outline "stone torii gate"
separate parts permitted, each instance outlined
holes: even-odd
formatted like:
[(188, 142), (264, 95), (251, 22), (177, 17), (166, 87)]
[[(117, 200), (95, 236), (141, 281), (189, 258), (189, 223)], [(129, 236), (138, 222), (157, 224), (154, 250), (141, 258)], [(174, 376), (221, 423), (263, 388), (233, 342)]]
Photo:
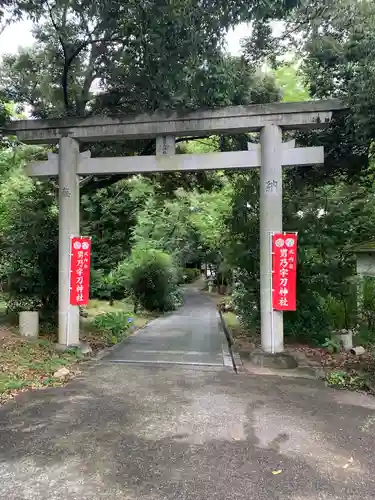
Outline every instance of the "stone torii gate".
[[(282, 130), (321, 128), (328, 126), (333, 112), (344, 108), (337, 101), (312, 101), (300, 103), (276, 103), (260, 105), (226, 107), (212, 110), (202, 110), (184, 114), (158, 112), (152, 115), (76, 118), (52, 120), (13, 121), (5, 132), (8, 135), (16, 135), (21, 142), (32, 144), (44, 144), (59, 143), (59, 155), (50, 154), (47, 161), (27, 166), (27, 174), (33, 177), (44, 177), (59, 176), (59, 341), (62, 346), (79, 345), (79, 308), (69, 304), (70, 264), (70, 237), (80, 235), (79, 206), (79, 176), (158, 172), (260, 168), (260, 264), (261, 332), (262, 349), (267, 353), (278, 353), (283, 351), (283, 312), (272, 310), (271, 290), (272, 260), (269, 234), (282, 231), (282, 167), (323, 164), (324, 158), (323, 147), (295, 148), (294, 142), (282, 143)], [(213, 153), (194, 155), (187, 154), (175, 155), (175, 137), (207, 136), (214, 134), (233, 134), (260, 131), (260, 145), (249, 145), (248, 151)], [(143, 138), (156, 138), (156, 155), (107, 158), (91, 158), (89, 152), (79, 153), (80, 143)]]

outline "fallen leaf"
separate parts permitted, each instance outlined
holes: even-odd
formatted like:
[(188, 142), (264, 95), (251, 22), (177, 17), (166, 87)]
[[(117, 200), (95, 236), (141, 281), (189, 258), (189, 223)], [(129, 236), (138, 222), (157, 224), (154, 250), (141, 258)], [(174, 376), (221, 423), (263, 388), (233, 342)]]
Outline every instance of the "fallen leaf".
[(272, 471), (273, 476), (274, 475), (277, 475), (281, 473), (283, 471), (281, 470), (276, 470)]

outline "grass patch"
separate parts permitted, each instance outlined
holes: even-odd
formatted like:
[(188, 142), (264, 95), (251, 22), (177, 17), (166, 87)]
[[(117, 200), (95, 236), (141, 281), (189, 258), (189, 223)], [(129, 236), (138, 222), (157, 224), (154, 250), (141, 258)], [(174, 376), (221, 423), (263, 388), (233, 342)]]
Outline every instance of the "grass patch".
[(125, 301), (114, 301), (113, 306), (107, 301), (94, 299), (89, 301), (89, 305), (86, 309), (88, 316), (87, 320), (92, 320), (96, 315), (109, 312), (115, 312), (119, 311), (132, 312), (133, 324), (138, 328), (145, 326), (148, 322), (156, 316), (156, 314), (141, 310), (139, 310), (136, 315), (133, 311), (134, 306), (133, 306), (132, 302), (124, 300)]
[(354, 372), (356, 371), (349, 372), (342, 370), (333, 370), (326, 374), (325, 380), (327, 385), (334, 387), (343, 389), (356, 390), (364, 390), (368, 389), (368, 385), (366, 382), (366, 376), (362, 373)]
[(62, 385), (66, 380), (54, 377), (54, 373), (62, 367), (71, 368), (75, 363), (83, 358), (82, 354), (76, 350), (69, 350), (62, 352), (56, 351), (51, 343), (45, 340), (33, 341), (28, 341), (12, 335), (10, 335), (0, 340), (0, 402), (4, 402), (13, 398), (15, 394), (21, 390), (32, 389), (38, 389), (50, 386), (55, 386)]
[(226, 324), (231, 331), (234, 336), (237, 336), (243, 334), (243, 330), (239, 320), (234, 312), (225, 312), (223, 313), (222, 313)]
[(107, 333), (98, 328), (94, 324), (95, 318), (100, 315), (108, 313), (114, 313), (131, 312), (132, 322), (132, 327), (128, 334), (134, 333), (132, 332), (143, 327), (150, 321), (155, 318), (157, 314), (149, 312), (143, 310), (139, 310), (136, 315), (133, 311), (133, 306), (132, 302), (126, 300), (122, 301), (114, 301), (112, 305), (107, 301), (94, 299), (89, 301), (88, 307), (86, 308), (87, 318), (82, 318), (81, 339), (88, 342), (94, 351), (100, 350), (114, 343), (110, 341)]

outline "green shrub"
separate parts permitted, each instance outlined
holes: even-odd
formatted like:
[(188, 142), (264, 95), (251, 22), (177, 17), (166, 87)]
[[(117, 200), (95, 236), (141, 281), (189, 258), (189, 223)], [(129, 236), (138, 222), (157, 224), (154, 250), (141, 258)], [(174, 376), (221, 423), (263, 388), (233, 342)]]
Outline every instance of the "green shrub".
[(284, 326), (285, 336), (291, 339), (309, 343), (317, 345), (321, 345), (325, 340), (325, 338), (330, 336), (331, 331), (328, 316), (322, 304), (321, 297), (316, 293), (310, 293), (309, 296), (303, 295), (299, 296), (297, 291), (297, 302), (296, 311), (286, 311), (284, 314)]
[(332, 330), (340, 330), (344, 329), (348, 327), (346, 317), (345, 303), (341, 300), (338, 300), (335, 296), (329, 295), (324, 298), (322, 296), (322, 304), (324, 311), (327, 315), (330, 326)]
[(110, 274), (113, 298), (117, 300), (121, 300), (126, 297), (131, 293), (130, 286), (129, 287), (132, 268), (131, 263), (128, 258), (117, 265), (117, 266)]
[(327, 374), (325, 378), (327, 385), (339, 388), (345, 388), (355, 390), (362, 390), (366, 388), (366, 382), (365, 377), (361, 374), (355, 372), (351, 373), (340, 370), (333, 370)]
[[(284, 313), (284, 326), (285, 336), (291, 339), (321, 345), (330, 334), (330, 325), (327, 313), (318, 294), (309, 292), (308, 297), (304, 294), (297, 294), (297, 307), (296, 311), (288, 311)], [(247, 331), (259, 330), (260, 326), (260, 308), (259, 281), (255, 279), (251, 274), (242, 269), (236, 272), (234, 289), (232, 295), (232, 301), (236, 315), (240, 318), (241, 323)]]
[(9, 312), (17, 312), (24, 309), (41, 311), (41, 319), (56, 320), (58, 296), (58, 232), (56, 198), (54, 187), (49, 183), (35, 183), (23, 193), (19, 193), (6, 214), (2, 214), (6, 221), (1, 235), (0, 270), (2, 275), (0, 279), (4, 286)]
[(92, 269), (90, 276), (90, 297), (94, 299), (107, 300), (111, 300), (112, 292), (112, 287), (110, 282), (102, 269), (97, 269), (99, 270)]
[(102, 270), (92, 270), (91, 275), (90, 294), (92, 298), (111, 301), (115, 300), (123, 300), (129, 293), (127, 284), (129, 280), (129, 274), (124, 263), (120, 263), (114, 270), (107, 274)]
[(339, 341), (335, 339), (326, 338), (324, 344), (323, 342), (322, 347), (326, 348), (329, 353), (336, 353), (340, 352), (341, 346)]
[(352, 328), (357, 324), (357, 320), (356, 287), (351, 283), (347, 282), (342, 285), (341, 293), (333, 295), (332, 293), (320, 298), (322, 309), (327, 316), (329, 326), (331, 330), (339, 330)]
[(183, 284), (184, 283), (191, 283), (193, 282), (200, 277), (201, 273), (199, 269), (195, 268), (184, 268), (182, 271)]
[(172, 259), (169, 255), (158, 250), (146, 250), (132, 255), (130, 265), (130, 275), (129, 286), (136, 304), (140, 304), (144, 309), (152, 311), (164, 311), (176, 309), (180, 302), (180, 297), (177, 291), (177, 271)]
[(354, 337), (353, 335), (353, 338), (356, 346), (357, 345), (366, 347), (370, 347), (374, 346), (375, 342), (375, 333), (373, 329), (368, 328), (366, 324), (359, 324), (356, 332)]
[(236, 281), (232, 295), (232, 302), (235, 313), (236, 313), (245, 329), (249, 331), (254, 331), (254, 329), (259, 329), (260, 325), (260, 306), (259, 301), (260, 299), (256, 289), (251, 286), (250, 287), (251, 279), (243, 269), (241, 273), (237, 272)]
[(175, 310), (180, 307), (183, 303), (183, 295), (180, 289), (176, 287), (173, 291), (170, 291), (166, 297), (164, 306), (164, 310), (167, 311), (171, 311)]
[(120, 342), (128, 336), (130, 329), (132, 325), (132, 319), (131, 314), (123, 311), (118, 311), (114, 312), (109, 312), (101, 314), (95, 317), (93, 323), (96, 328), (103, 331), (105, 333), (107, 342), (110, 344), (114, 345)]

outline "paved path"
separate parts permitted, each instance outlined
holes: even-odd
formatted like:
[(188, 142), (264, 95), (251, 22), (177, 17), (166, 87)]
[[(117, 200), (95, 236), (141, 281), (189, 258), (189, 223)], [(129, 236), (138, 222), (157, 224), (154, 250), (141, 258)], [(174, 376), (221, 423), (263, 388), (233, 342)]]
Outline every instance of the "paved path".
[(214, 302), (209, 298), (192, 287), (185, 289), (185, 301), (183, 307), (174, 313), (157, 319), (128, 339), (121, 348), (116, 348), (107, 359), (113, 361), (129, 363), (156, 363), (179, 364), (210, 366), (219, 366), (224, 367), (224, 361), (227, 357), (226, 353), (227, 349), (226, 341), (223, 332), (219, 330), (219, 317)]
[[(375, 496), (375, 397), (329, 389), (317, 381), (247, 376), (223, 369), (222, 365), (209, 366), (114, 363), (104, 360), (84, 370), (82, 376), (65, 387), (26, 393), (0, 410), (0, 500), (359, 500), (373, 500)], [(174, 345), (196, 349), (196, 332), (161, 337), (168, 350), (159, 349), (151, 329), (139, 337), (149, 350), (151, 345), (170, 359), (171, 350), (184, 350)], [(219, 344), (210, 335), (200, 344), (206, 353), (215, 352), (219, 360)], [(187, 314), (195, 298), (175, 316), (177, 324)], [(192, 323), (200, 323), (191, 309)], [(173, 323), (173, 316), (167, 322), (170, 333)], [(205, 311), (204, 300), (196, 305)]]
[(375, 399), (369, 396), (327, 389), (321, 384), (308, 380), (293, 381), (268, 377), (251, 377), (213, 368), (202, 367), (135, 365), (102, 363), (67, 387), (25, 394), (0, 411), (0, 500), (333, 500), (373, 500), (375, 496)]

